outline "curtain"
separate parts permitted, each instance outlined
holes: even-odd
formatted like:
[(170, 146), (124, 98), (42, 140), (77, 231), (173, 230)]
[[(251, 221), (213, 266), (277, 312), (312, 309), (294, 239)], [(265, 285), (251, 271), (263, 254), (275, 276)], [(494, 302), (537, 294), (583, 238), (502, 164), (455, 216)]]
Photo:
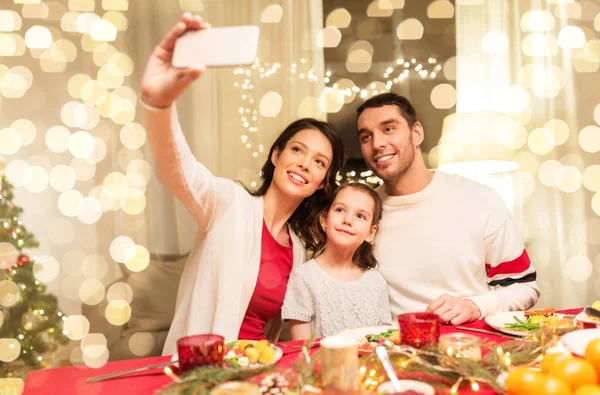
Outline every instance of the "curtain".
[(600, 10), (597, 4), (585, 1), (483, 0), (477, 1), (457, 0), (456, 16), (457, 38), (457, 112), (499, 111), (507, 114), (521, 125), (511, 137), (520, 169), (510, 174), (511, 186), (506, 183), (507, 174), (501, 175), (502, 183), (496, 189), (507, 198), (520, 225), (530, 257), (538, 272), (538, 280), (542, 294), (538, 305), (559, 308), (582, 306), (600, 298), (600, 239), (599, 162), (600, 138), (598, 96), (590, 94), (589, 87), (600, 85), (600, 52), (598, 27), (593, 20)]

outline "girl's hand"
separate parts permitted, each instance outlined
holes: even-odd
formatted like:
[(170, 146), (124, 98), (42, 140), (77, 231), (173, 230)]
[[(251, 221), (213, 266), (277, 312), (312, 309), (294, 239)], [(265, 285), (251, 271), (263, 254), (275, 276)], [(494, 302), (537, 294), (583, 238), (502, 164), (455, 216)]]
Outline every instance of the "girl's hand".
[(144, 102), (152, 107), (163, 108), (169, 107), (182, 93), (185, 89), (205, 71), (204, 67), (199, 69), (189, 68), (176, 68), (171, 65), (175, 43), (178, 37), (188, 30), (201, 30), (211, 27), (208, 23), (204, 22), (200, 16), (193, 16), (189, 13), (184, 13), (180, 20), (154, 49), (148, 61), (140, 83), (141, 91), (141, 97)]

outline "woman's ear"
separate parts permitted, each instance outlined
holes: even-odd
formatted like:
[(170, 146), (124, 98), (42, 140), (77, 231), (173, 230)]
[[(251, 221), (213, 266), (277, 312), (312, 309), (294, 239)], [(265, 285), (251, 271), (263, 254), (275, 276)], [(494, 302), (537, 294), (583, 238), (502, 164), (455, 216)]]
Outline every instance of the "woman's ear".
[(369, 243), (370, 244), (374, 243), (373, 242), (378, 228), (377, 225), (372, 225), (371, 229), (370, 230), (365, 239), (365, 241)]

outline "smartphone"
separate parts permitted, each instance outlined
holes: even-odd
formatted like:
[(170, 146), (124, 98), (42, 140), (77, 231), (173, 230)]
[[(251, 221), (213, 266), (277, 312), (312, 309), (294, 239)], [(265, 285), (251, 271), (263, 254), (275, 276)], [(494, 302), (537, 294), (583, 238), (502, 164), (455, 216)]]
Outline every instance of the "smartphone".
[(212, 28), (187, 32), (177, 39), (172, 60), (172, 66), (180, 68), (192, 67), (196, 68), (203, 65), (207, 67), (234, 66), (248, 65), (254, 63), (256, 57), (259, 37), (259, 27), (254, 25)]

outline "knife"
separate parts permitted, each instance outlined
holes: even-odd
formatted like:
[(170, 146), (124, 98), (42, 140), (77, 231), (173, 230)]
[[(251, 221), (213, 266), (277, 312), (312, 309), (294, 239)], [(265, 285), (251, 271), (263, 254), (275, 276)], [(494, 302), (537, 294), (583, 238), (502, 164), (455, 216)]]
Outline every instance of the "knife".
[(88, 383), (93, 383), (130, 374), (158, 368), (163, 368), (169, 366), (174, 365), (178, 363), (178, 361), (168, 361), (163, 363), (148, 365), (136, 368), (125, 370), (107, 374), (102, 375), (89, 378), (85, 381)]
[(475, 332), (488, 334), (505, 338), (521, 340), (524, 340), (521, 336), (506, 334), (498, 332), (481, 329), (462, 326), (456, 326), (455, 328), (460, 330), (471, 331)]

